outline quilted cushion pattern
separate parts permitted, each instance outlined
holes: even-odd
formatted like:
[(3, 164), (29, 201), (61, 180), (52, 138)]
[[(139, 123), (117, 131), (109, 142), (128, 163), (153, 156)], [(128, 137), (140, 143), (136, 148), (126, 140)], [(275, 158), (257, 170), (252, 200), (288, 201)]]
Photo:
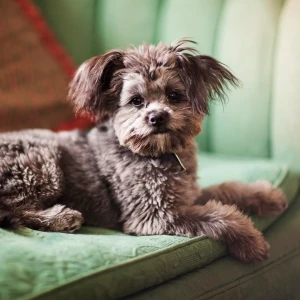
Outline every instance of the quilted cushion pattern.
[[(75, 299), (91, 298), (108, 299), (125, 296), (149, 287), (159, 284), (177, 276), (204, 266), (219, 257), (226, 255), (226, 249), (223, 244), (211, 240), (205, 237), (191, 239), (177, 236), (130, 236), (114, 231), (87, 227), (75, 234), (49, 233), (39, 232), (27, 229), (15, 231), (0, 230), (1, 245), (0, 252), (0, 299), (34, 298), (51, 299), (55, 298), (64, 299), (68, 298)], [(251, 181), (259, 179), (265, 179), (282, 188), (291, 202), (295, 196), (300, 182), (298, 178), (288, 171), (286, 166), (273, 163), (269, 161), (258, 161), (203, 155), (200, 159), (202, 166), (199, 172), (201, 177), (205, 178), (204, 185), (223, 181), (227, 179), (239, 179), (245, 181)], [(266, 229), (276, 218), (254, 218), (256, 226), (261, 229)]]

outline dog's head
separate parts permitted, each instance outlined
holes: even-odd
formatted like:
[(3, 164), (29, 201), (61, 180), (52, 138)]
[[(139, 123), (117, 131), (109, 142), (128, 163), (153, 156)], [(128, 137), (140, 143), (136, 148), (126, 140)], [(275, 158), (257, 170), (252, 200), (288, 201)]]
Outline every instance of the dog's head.
[(125, 51), (113, 50), (105, 54), (90, 59), (81, 65), (70, 85), (69, 98), (74, 104), (77, 112), (93, 115), (98, 123), (110, 117), (111, 118), (119, 143), (142, 155), (157, 156), (164, 153), (179, 152), (191, 144), (194, 138), (201, 130), (202, 120), (209, 111), (209, 101), (216, 99), (222, 100), (226, 97), (225, 88), (230, 84), (237, 85), (238, 81), (234, 75), (219, 62), (210, 56), (199, 55), (195, 49), (185, 46), (188, 40), (180, 40), (169, 46), (161, 44), (157, 46), (145, 45)]

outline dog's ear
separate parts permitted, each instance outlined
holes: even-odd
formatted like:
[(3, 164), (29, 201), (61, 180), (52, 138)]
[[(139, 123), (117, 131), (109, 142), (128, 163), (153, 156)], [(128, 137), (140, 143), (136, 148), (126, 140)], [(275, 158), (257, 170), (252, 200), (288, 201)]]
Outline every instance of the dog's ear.
[(121, 92), (122, 82), (121, 76), (118, 76), (120, 72), (124, 67), (123, 62), (123, 52), (120, 50), (113, 50), (105, 54), (94, 57), (83, 63), (78, 69), (73, 79), (70, 84), (68, 98), (74, 105), (76, 113), (89, 115), (99, 122), (112, 114), (117, 105), (118, 94)]
[[(239, 80), (221, 63), (212, 57), (204, 55), (194, 55), (187, 53), (182, 53), (180, 52), (178, 56), (179, 60), (179, 65), (181, 78), (187, 89), (188, 96), (194, 108), (199, 112), (207, 114), (209, 113), (209, 100), (217, 100), (224, 101), (226, 98), (226, 90), (230, 85), (237, 86), (239, 85)], [(188, 50), (193, 50), (192, 48)]]

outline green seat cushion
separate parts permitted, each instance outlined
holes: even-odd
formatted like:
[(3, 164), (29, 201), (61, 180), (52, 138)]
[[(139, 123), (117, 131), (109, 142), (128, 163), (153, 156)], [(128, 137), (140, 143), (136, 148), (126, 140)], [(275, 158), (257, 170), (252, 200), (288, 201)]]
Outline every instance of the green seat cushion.
[(300, 299), (300, 237), (299, 233), (300, 209), (300, 196), (299, 194), (296, 202), (291, 205), (290, 209), (267, 230), (265, 236), (271, 247), (269, 260), (260, 264), (244, 264), (228, 256), (219, 259), (204, 267), (180, 276), (147, 290), (128, 297), (128, 299), (135, 300), (155, 300), (194, 299), (201, 300), (208, 299), (212, 300), (243, 299), (267, 300)]
[[(227, 254), (226, 247), (221, 243), (213, 241), (205, 237), (197, 238), (188, 238), (176, 236), (129, 236), (119, 232), (95, 228), (85, 227), (75, 234), (51, 233), (40, 232), (27, 229), (12, 231), (0, 229), (1, 246), (0, 251), (0, 299), (38, 298), (43, 299), (91, 299), (96, 297), (100, 299), (111, 299), (125, 296), (162, 283), (173, 278), (204, 266), (218, 258)], [(201, 166), (199, 173), (203, 185), (207, 185), (234, 179), (245, 181), (251, 181), (265, 179), (282, 188), (290, 202), (295, 198), (299, 185), (298, 177), (289, 172), (285, 165), (266, 160), (252, 160), (202, 155), (199, 160)], [(254, 218), (256, 226), (260, 229), (266, 229), (276, 218)]]

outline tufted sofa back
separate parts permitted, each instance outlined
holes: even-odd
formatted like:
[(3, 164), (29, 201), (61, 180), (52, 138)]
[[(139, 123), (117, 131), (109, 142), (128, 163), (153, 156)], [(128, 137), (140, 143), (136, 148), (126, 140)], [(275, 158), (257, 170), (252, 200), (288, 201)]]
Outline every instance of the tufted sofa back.
[(58, 37), (78, 64), (87, 58), (113, 48), (124, 48), (132, 44), (137, 45), (143, 42), (154, 43), (160, 41), (169, 42), (182, 37), (190, 37), (198, 41), (198, 48), (201, 53), (212, 55), (230, 67), (233, 72), (243, 83), (242, 88), (230, 92), (227, 106), (212, 105), (211, 115), (206, 121), (204, 131), (200, 139), (200, 146), (202, 150), (216, 153), (252, 157), (268, 157), (287, 162), (293, 170), (300, 171), (300, 0), (122, 0), (53, 0), (49, 1), (35, 0)]

